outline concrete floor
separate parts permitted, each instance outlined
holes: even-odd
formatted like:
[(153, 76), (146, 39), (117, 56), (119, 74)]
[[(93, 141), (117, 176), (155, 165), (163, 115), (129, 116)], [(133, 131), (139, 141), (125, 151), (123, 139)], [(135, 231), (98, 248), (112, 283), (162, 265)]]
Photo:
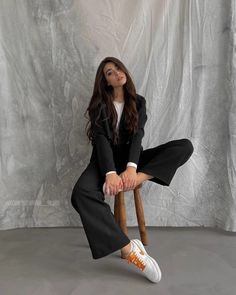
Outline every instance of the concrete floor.
[[(103, 258), (96, 260), (92, 258), (90, 250), (83, 228), (62, 227), (64, 228), (31, 228), (7, 230), (0, 231), (0, 295), (47, 295), (51, 294), (60, 295), (86, 295), (91, 294), (114, 295), (137, 294), (184, 295), (236, 295), (236, 233), (226, 232), (222, 230), (206, 228), (182, 228), (148, 227), (149, 245), (145, 247), (148, 253), (157, 260), (162, 271), (162, 279), (158, 284), (154, 284), (147, 280), (135, 266), (120, 258), (120, 251), (115, 252)], [(137, 227), (129, 227), (129, 238), (139, 238), (139, 233)]]

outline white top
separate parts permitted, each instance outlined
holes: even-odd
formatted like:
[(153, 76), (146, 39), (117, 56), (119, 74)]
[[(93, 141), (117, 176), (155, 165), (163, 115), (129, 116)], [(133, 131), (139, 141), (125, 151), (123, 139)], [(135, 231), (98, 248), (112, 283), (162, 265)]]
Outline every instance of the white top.
[(117, 130), (120, 122), (121, 117), (124, 107), (124, 102), (113, 101), (115, 108), (117, 112), (118, 118), (116, 128)]
[[(120, 102), (116, 101), (113, 100), (114, 105), (117, 112), (118, 117), (117, 121), (116, 130), (117, 130), (120, 123), (121, 116), (124, 108), (124, 102)], [(137, 168), (137, 164), (132, 162), (128, 162), (127, 165), (127, 167), (130, 166)], [(116, 173), (116, 171), (110, 171), (105, 174), (107, 175), (111, 173)]]

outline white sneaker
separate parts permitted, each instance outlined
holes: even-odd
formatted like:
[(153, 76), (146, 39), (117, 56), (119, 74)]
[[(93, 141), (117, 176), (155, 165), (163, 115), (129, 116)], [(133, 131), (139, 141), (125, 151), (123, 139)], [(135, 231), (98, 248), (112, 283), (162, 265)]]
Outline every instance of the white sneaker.
[(132, 263), (141, 270), (146, 277), (151, 281), (155, 283), (157, 283), (161, 280), (162, 274), (158, 264), (155, 259), (148, 255), (141, 241), (137, 239), (132, 239), (131, 242), (131, 250), (126, 259), (128, 263)]
[[(109, 188), (108, 191), (108, 193), (105, 193), (105, 184), (106, 184), (104, 181), (103, 188), (104, 197), (115, 197), (115, 195), (111, 195), (109, 192)], [(122, 191), (122, 189), (119, 189), (118, 192)]]

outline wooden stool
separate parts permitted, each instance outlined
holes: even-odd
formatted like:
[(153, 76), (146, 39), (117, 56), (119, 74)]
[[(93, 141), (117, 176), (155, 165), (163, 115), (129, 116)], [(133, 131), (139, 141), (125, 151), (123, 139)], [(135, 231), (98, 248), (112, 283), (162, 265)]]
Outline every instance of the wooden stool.
[[(136, 186), (134, 190), (133, 189), (135, 203), (136, 213), (139, 229), (141, 240), (143, 244), (144, 245), (148, 245), (148, 241), (146, 229), (145, 224), (144, 212), (143, 208), (142, 201), (139, 189), (143, 186), (142, 185), (141, 183), (140, 185)], [(118, 223), (122, 230), (127, 236), (128, 234), (126, 219), (126, 211), (124, 197), (124, 192), (122, 191), (115, 195), (114, 208), (114, 214), (116, 222)]]

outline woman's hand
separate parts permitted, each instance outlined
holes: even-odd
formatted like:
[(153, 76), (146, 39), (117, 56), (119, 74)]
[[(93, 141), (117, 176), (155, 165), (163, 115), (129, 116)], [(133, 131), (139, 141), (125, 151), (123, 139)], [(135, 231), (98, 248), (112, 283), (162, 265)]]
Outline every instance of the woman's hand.
[(131, 190), (135, 188), (137, 183), (137, 177), (136, 168), (129, 166), (128, 166), (125, 171), (120, 174), (121, 180), (122, 178), (123, 186), (123, 191), (126, 191)]
[(116, 195), (118, 193), (119, 189), (123, 190), (123, 183), (121, 177), (115, 173), (111, 173), (106, 176), (106, 178), (105, 183), (106, 181), (105, 188), (105, 193), (112, 195)]

